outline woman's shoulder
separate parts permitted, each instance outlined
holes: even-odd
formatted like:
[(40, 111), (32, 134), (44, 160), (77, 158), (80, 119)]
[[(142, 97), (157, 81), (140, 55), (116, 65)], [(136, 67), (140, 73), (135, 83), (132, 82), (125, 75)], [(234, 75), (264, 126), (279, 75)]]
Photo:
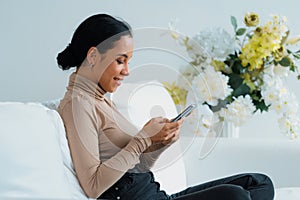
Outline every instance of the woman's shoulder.
[(93, 113), (97, 113), (98, 115), (106, 110), (107, 104), (106, 106), (107, 102), (105, 101), (100, 101), (96, 99), (91, 97), (91, 96), (78, 93), (71, 93), (67, 92), (64, 97), (60, 102), (60, 103), (58, 107), (58, 110), (61, 114), (63, 111), (74, 112), (83, 112), (83, 111), (87, 112), (91, 114)]
[(72, 93), (66, 92), (65, 97), (64, 95), (63, 100), (62, 98), (58, 107), (58, 111), (60, 111), (64, 110), (65, 107), (69, 107), (70, 106), (74, 108), (77, 107), (75, 108), (85, 107), (85, 106), (90, 104), (88, 99), (83, 96), (84, 95), (79, 95)]

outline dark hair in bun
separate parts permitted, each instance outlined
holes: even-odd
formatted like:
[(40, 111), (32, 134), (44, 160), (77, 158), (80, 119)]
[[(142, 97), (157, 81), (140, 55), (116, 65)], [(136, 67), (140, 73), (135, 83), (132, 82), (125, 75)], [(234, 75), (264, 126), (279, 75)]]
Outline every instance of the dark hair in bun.
[(88, 18), (81, 23), (75, 31), (70, 44), (61, 52), (57, 56), (57, 62), (59, 66), (62, 70), (67, 70), (73, 67), (79, 67), (82, 63), (86, 57), (88, 50), (92, 47), (97, 47), (100, 53), (104, 53), (108, 50), (112, 48), (115, 42), (119, 40), (122, 36), (127, 35), (132, 36), (131, 27), (125, 22), (117, 19), (109, 15), (105, 14), (97, 14)]

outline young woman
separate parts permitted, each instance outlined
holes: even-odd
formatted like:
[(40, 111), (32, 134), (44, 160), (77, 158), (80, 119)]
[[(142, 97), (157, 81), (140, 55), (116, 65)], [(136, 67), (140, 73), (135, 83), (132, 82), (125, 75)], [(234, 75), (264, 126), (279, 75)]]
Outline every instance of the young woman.
[(133, 53), (133, 38), (130, 26), (125, 22), (104, 14), (97, 14), (88, 18), (81, 23), (74, 33), (71, 41), (64, 51), (58, 54), (57, 59), (58, 65), (65, 71), (75, 66), (76, 70), (70, 76), (69, 83), (66, 93), (59, 106), (59, 112), (64, 122), (74, 167), (80, 184), (87, 196), (92, 198), (105, 199), (151, 200), (168, 199), (202, 199), (206, 200), (225, 199), (235, 200), (250, 199), (273, 199), (274, 189), (270, 178), (265, 175), (252, 173), (237, 175), (195, 186), (175, 194), (167, 194), (159, 188), (159, 184), (155, 182), (151, 168), (161, 153), (179, 138), (179, 131), (183, 121), (172, 122), (168, 119), (160, 117), (150, 119), (141, 130), (137, 130), (119, 113), (111, 102), (105, 97), (105, 93), (111, 93), (115, 91), (125, 77), (129, 75), (128, 63)]

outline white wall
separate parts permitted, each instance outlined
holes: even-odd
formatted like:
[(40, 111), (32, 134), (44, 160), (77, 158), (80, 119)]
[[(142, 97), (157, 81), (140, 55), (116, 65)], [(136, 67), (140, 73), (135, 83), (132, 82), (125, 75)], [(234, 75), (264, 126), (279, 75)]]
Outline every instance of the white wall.
[[(187, 0), (183, 1), (165, 0), (140, 1), (136, 0), (90, 0), (86, 1), (72, 0), (28, 0), (24, 1), (16, 0), (0, 0), (0, 23), (1, 27), (0, 40), (0, 65), (1, 69), (0, 76), (0, 101), (41, 101), (59, 98), (64, 94), (69, 72), (63, 72), (56, 66), (56, 56), (68, 43), (74, 30), (83, 19), (95, 13), (107, 13), (124, 19), (130, 23), (134, 29), (145, 27), (158, 27), (167, 28), (170, 21), (178, 19), (178, 30), (185, 34), (192, 35), (205, 27), (222, 26), (231, 32), (230, 16), (234, 15), (240, 20), (247, 11), (253, 11), (258, 12), (264, 20), (271, 14), (281, 14), (287, 16), (291, 30), (292, 35), (300, 34), (299, 11), (299, 2), (292, 0), (267, 0), (263, 1), (257, 0), (252, 1), (230, 0)], [(269, 113), (263, 116), (256, 117), (240, 129), (242, 135), (279, 135), (275, 114)], [(171, 80), (176, 78), (176, 73), (172, 74), (158, 73), (147, 73), (147, 78), (154, 78)], [(133, 58), (132, 63), (148, 59), (146, 63), (151, 62), (152, 58), (157, 62), (154, 52), (153, 54), (139, 58)], [(300, 99), (299, 82), (292, 80), (290, 85)], [(177, 61), (172, 61), (166, 65), (175, 66)], [(172, 58), (165, 55), (164, 60), (168, 58)]]

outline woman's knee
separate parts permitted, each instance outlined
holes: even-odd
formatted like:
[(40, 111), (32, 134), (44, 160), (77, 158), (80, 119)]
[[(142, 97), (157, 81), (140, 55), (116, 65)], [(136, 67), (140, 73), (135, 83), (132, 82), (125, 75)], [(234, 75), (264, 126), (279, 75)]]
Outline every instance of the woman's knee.
[(268, 196), (270, 198), (268, 199), (273, 199), (274, 195), (274, 186), (272, 180), (268, 175), (259, 173), (255, 173), (254, 175), (253, 173), (254, 181), (258, 182), (256, 183), (258, 188), (263, 191), (264, 195)]
[(268, 175), (264, 174), (257, 174), (261, 176), (261, 179), (263, 179), (263, 181), (261, 181), (267, 185), (269, 185), (273, 187), (273, 183), (271, 179)]

